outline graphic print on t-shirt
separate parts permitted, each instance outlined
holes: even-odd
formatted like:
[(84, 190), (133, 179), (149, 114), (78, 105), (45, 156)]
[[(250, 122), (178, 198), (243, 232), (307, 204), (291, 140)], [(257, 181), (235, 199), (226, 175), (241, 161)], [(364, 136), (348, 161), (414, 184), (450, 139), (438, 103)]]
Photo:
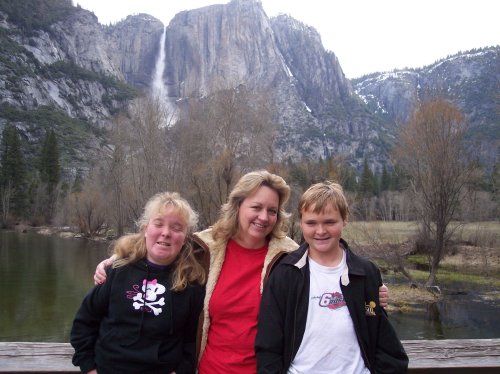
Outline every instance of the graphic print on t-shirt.
[(131, 299), (135, 302), (131, 305), (137, 310), (143, 309), (148, 312), (153, 312), (155, 316), (159, 315), (163, 311), (161, 307), (165, 305), (164, 296), (158, 299), (158, 295), (164, 294), (166, 290), (165, 286), (158, 283), (156, 279), (149, 281), (144, 278), (142, 287), (139, 290), (139, 285), (133, 285), (134, 291), (127, 291), (127, 298)]
[(338, 292), (335, 292), (331, 293), (325, 293), (320, 297), (319, 304), (322, 307), (326, 307), (329, 309), (337, 309), (341, 307), (346, 306), (346, 302), (345, 301), (342, 293)]

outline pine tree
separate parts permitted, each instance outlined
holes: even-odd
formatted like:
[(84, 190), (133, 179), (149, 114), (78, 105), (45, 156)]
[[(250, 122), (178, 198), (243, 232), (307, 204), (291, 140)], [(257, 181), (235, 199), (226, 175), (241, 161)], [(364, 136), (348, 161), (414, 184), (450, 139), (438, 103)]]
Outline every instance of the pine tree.
[(380, 191), (382, 192), (390, 190), (391, 178), (389, 174), (385, 165), (384, 164), (381, 176), (380, 185)]
[(500, 202), (500, 163), (497, 162), (494, 166), (492, 173), (490, 177), (490, 186), (492, 195), (492, 199), (496, 204), (496, 208), (495, 210), (497, 211), (496, 215), (498, 218), (500, 211), (499, 212)]
[(373, 196), (376, 190), (376, 182), (375, 177), (368, 164), (367, 160), (365, 158), (364, 162), (361, 178), (359, 186), (359, 192), (366, 197), (370, 197)]
[(46, 221), (50, 221), (55, 210), (57, 199), (58, 186), (60, 179), (60, 170), (58, 145), (56, 136), (53, 130), (49, 130), (46, 134), (42, 143), (39, 159), (39, 171), (40, 179), (44, 193), (43, 201), (41, 203), (42, 215)]
[(1, 151), (1, 183), (0, 183), (4, 224), (10, 213), (19, 218), (24, 215), (26, 207), (26, 173), (21, 144), (18, 132), (15, 126), (7, 124), (2, 133), (2, 140), (0, 145)]
[(397, 164), (391, 174), (390, 180), (391, 180), (390, 186), (390, 190), (395, 191), (403, 191), (407, 186), (407, 181), (408, 177), (405, 172), (405, 171), (401, 169)]
[(350, 166), (346, 166), (342, 171), (342, 176), (343, 186), (344, 190), (353, 192), (358, 190), (358, 186), (356, 172), (354, 168)]
[(52, 194), (60, 179), (60, 173), (59, 154), (57, 138), (53, 130), (47, 132), (43, 141), (40, 157), (39, 169), (41, 181), (47, 185), (47, 190), (50, 196)]

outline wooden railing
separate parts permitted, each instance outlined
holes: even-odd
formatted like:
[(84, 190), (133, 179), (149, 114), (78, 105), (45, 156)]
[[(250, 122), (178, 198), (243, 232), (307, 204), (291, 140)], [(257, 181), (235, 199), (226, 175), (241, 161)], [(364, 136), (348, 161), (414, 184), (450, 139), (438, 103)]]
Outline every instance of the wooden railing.
[[(410, 359), (408, 373), (444, 373), (463, 374), (467, 373), (478, 374), (500, 374), (500, 339), (454, 339), (452, 340), (405, 340), (403, 344)], [(0, 373), (70, 373), (79, 372), (78, 368), (72, 365), (71, 360), (73, 349), (68, 343), (4, 342), (0, 342)]]
[(409, 368), (408, 373), (436, 373), (463, 374), (467, 373), (478, 374), (500, 374), (500, 339), (450, 339), (448, 340), (408, 340), (402, 341), (404, 347), (409, 357)]

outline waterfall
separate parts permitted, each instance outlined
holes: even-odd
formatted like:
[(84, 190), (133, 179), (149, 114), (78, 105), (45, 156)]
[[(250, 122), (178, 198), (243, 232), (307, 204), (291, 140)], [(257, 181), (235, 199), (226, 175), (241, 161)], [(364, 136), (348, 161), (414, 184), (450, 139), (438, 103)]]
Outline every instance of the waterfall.
[(152, 84), (153, 93), (162, 97), (167, 97), (167, 91), (163, 79), (163, 74), (165, 70), (165, 61), (166, 55), (165, 51), (166, 29), (165, 25), (163, 31), (160, 41), (159, 46), (159, 51), (155, 65)]
[(167, 126), (175, 122), (178, 117), (178, 109), (175, 103), (168, 97), (168, 90), (164, 81), (163, 76), (166, 66), (166, 53), (165, 49), (166, 33), (166, 26), (164, 26), (163, 32), (159, 44), (159, 53), (155, 65), (151, 87), (153, 96), (157, 96), (164, 104), (166, 109), (167, 117), (164, 124)]

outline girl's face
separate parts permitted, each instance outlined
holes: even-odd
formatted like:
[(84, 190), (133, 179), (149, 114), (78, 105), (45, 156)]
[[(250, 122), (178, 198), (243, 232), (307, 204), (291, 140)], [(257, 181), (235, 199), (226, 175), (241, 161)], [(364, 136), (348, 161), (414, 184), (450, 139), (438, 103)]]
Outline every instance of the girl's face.
[(147, 255), (147, 259), (151, 262), (160, 265), (168, 265), (175, 261), (181, 250), (186, 240), (187, 232), (187, 225), (184, 218), (172, 207), (167, 207), (152, 217), (148, 223), (145, 232)]
[(275, 190), (267, 186), (261, 186), (255, 192), (244, 199), (239, 208), (238, 217), (239, 229), (234, 239), (241, 245), (246, 248), (262, 248), (266, 243), (266, 238), (272, 231), (277, 221), (279, 208), (279, 195)]

